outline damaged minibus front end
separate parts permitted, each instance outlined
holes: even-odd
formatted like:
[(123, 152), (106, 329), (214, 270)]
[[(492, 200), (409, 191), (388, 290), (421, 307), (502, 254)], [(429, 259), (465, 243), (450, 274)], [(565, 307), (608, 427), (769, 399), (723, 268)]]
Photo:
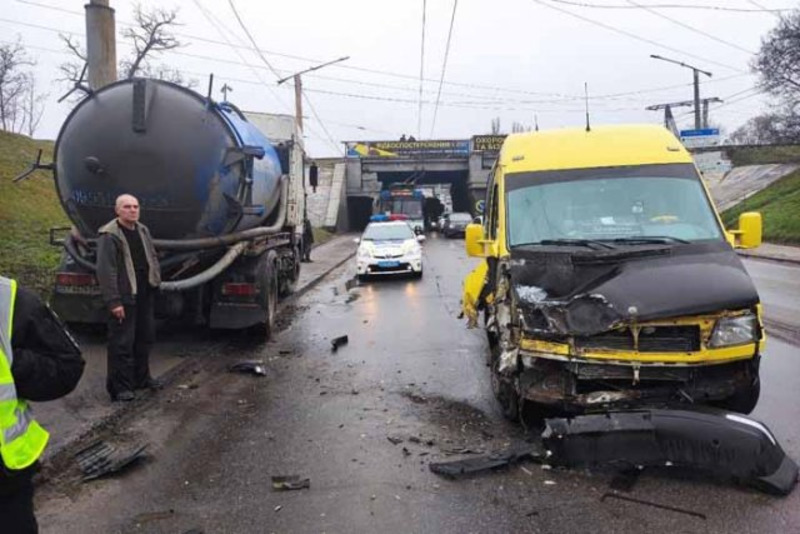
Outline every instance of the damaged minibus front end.
[(497, 371), (522, 399), (568, 413), (620, 407), (659, 406), (685, 403), (712, 404), (748, 414), (756, 404), (759, 392), (758, 367), (761, 346), (764, 340), (758, 296), (741, 262), (725, 245), (704, 244), (677, 251), (667, 247), (645, 245), (631, 249), (594, 254), (520, 250), (512, 253), (509, 262), (499, 262), (499, 283), (489, 306), (497, 320), (490, 325), (496, 340)]

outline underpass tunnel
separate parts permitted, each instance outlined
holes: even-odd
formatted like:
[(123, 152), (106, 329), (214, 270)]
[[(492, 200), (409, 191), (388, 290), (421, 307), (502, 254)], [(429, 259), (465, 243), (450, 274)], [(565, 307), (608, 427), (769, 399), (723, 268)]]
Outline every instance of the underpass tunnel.
[(364, 230), (368, 223), (373, 212), (373, 198), (370, 196), (348, 196), (347, 201), (349, 227), (350, 231), (356, 231), (360, 232)]
[[(465, 170), (441, 171), (425, 171), (381, 172), (377, 173), (382, 189), (388, 189), (390, 184), (401, 183), (412, 183), (418, 187), (439, 184), (449, 184), (453, 212), (473, 212), (468, 189), (469, 170)], [(440, 202), (426, 202), (424, 206), (426, 220), (430, 221), (441, 215), (444, 209)]]

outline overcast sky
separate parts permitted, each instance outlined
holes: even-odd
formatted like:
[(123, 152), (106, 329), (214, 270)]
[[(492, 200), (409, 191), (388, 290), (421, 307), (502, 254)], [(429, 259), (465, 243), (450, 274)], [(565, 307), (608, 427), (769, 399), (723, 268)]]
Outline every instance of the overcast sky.
[[(244, 110), (294, 114), (294, 92), (291, 84), (276, 86), (276, 76), (254, 50), (234, 13), (234, 6), (268, 63), (283, 76), (325, 61), (350, 55), (347, 61), (304, 76), (307, 149), (315, 157), (341, 154), (341, 140), (395, 139), (406, 133), (420, 138), (461, 139), (489, 132), (492, 118), (500, 117), (504, 132), (516, 121), (531, 126), (536, 115), (541, 129), (584, 124), (584, 82), (588, 82), (592, 123), (662, 122), (662, 113), (643, 110), (647, 105), (693, 99), (691, 70), (649, 58), (650, 53), (680, 60), (713, 73), (713, 78), (702, 77), (701, 97), (721, 97), (726, 103), (712, 106), (711, 120), (730, 132), (751, 117), (766, 110), (771, 102), (754, 89), (757, 79), (748, 68), (762, 38), (777, 22), (777, 13), (752, 10), (797, 8), (797, 3), (784, 0), (458, 0), (454, 18), (454, 0), (161, 0), (142, 0), (143, 8), (156, 5), (178, 9), (180, 49), (163, 54), (157, 61), (180, 70), (185, 77), (197, 80), (197, 89), (205, 94), (209, 73), (215, 74), (215, 98), (222, 99), (219, 89), (225, 82), (234, 89), (228, 99)], [(71, 34), (85, 43), (84, 5), (89, 0), (0, 0), (0, 43), (12, 42), (19, 36), (36, 64), (38, 85), (50, 93), (37, 137), (54, 139), (72, 105), (55, 101), (70, 88), (58, 79), (57, 65), (69, 59), (57, 33)], [(119, 59), (132, 51), (120, 33), (132, 20), (133, 1), (110, 0), (116, 12)], [(675, 109), (680, 127), (693, 128), (692, 108)], [(422, 110), (420, 117), (420, 76), (423, 5), (425, 10)], [(441, 96), (439, 88), (451, 19), (452, 33)], [(744, 10), (696, 9), (702, 6)], [(696, 6), (677, 9), (666, 5)], [(626, 9), (593, 6), (620, 6)]]

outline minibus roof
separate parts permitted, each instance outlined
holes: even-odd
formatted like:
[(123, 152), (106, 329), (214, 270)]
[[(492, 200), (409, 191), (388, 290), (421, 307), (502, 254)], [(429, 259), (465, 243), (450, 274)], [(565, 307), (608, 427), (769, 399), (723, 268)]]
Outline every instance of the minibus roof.
[(498, 162), (504, 166), (504, 173), (527, 172), (655, 164), (692, 163), (692, 157), (670, 131), (660, 125), (617, 125), (592, 127), (589, 132), (584, 128), (573, 128), (511, 134), (505, 139)]

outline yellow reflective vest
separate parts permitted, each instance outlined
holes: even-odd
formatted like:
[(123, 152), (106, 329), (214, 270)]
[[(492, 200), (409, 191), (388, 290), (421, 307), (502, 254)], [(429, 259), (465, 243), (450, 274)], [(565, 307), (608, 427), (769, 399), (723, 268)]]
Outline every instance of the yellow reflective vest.
[(19, 470), (30, 466), (40, 457), (49, 439), (49, 434), (32, 418), (30, 408), (25, 401), (17, 398), (16, 388), (11, 370), (13, 361), (13, 354), (11, 342), (13, 326), (13, 316), (17, 285), (15, 281), (0, 276), (0, 455), (6, 467), (12, 470)]

